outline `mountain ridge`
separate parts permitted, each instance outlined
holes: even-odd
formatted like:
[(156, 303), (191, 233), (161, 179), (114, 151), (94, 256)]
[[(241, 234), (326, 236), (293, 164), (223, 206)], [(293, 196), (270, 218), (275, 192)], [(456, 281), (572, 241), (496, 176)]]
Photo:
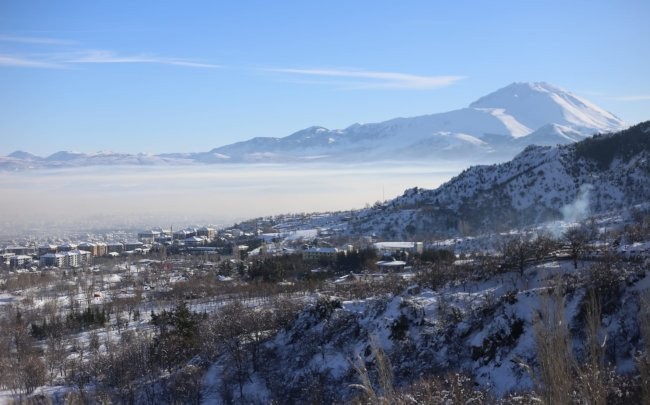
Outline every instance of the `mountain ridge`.
[(193, 164), (320, 161), (331, 162), (402, 160), (446, 161), (459, 160), (469, 163), (486, 163), (507, 160), (530, 144), (551, 145), (575, 142), (599, 132), (608, 132), (622, 129), (626, 125), (619, 118), (588, 101), (558, 87), (542, 82), (530, 83), (513, 83), (478, 99), (465, 108), (444, 112), (412, 117), (400, 117), (377, 123), (353, 124), (343, 129), (330, 130), (321, 126), (311, 126), (281, 138), (257, 137), (214, 148), (207, 152), (183, 153), (167, 153), (152, 155), (102, 152), (93, 154), (61, 151), (44, 158), (18, 151), (0, 159), (0, 169), (9, 170), (49, 167), (70, 167), (92, 165), (120, 165)]

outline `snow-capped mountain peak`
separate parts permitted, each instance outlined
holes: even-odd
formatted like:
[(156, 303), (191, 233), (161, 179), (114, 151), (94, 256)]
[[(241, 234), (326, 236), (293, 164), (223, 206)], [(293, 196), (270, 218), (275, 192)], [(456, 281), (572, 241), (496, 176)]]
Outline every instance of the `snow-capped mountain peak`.
[(0, 169), (17, 170), (22, 168), (129, 164), (170, 164), (260, 162), (300, 162), (317, 160), (335, 162), (383, 161), (450, 161), (464, 164), (493, 163), (510, 159), (529, 144), (548, 145), (572, 143), (598, 132), (610, 132), (623, 129), (625, 125), (619, 118), (588, 101), (560, 88), (547, 83), (514, 83), (478, 99), (465, 108), (451, 111), (407, 118), (396, 118), (377, 123), (354, 124), (342, 129), (328, 129), (321, 126), (312, 126), (283, 137), (258, 137), (215, 148), (208, 152), (190, 153), (172, 153), (153, 156), (100, 152), (92, 154), (71, 152), (59, 152), (38, 161), (28, 155), (19, 154), (0, 159)]
[(7, 157), (12, 158), (24, 160), (37, 160), (41, 159), (40, 157), (25, 151), (17, 150), (7, 156)]
[(608, 131), (619, 130), (625, 126), (621, 119), (590, 102), (565, 90), (545, 82), (525, 83), (518, 82), (509, 85), (485, 96), (470, 104), (470, 108), (497, 108), (502, 109), (508, 114), (517, 118), (519, 122), (535, 131), (546, 124), (553, 123), (587, 129), (597, 129), (601, 131)]
[(317, 126), (306, 128), (283, 138), (257, 138), (212, 150), (230, 156), (233, 161), (260, 161), (260, 156), (276, 161), (301, 160), (315, 156), (319, 159), (339, 161), (414, 159), (435, 160), (462, 160), (466, 163), (493, 162), (510, 158), (523, 149), (526, 145), (534, 143), (549, 145), (571, 143), (598, 132), (606, 132), (623, 129), (623, 123), (619, 118), (587, 101), (560, 88), (546, 83), (514, 83), (477, 100), (468, 107), (447, 112), (406, 118), (397, 118), (382, 122), (366, 124), (355, 124), (341, 130), (331, 130)]

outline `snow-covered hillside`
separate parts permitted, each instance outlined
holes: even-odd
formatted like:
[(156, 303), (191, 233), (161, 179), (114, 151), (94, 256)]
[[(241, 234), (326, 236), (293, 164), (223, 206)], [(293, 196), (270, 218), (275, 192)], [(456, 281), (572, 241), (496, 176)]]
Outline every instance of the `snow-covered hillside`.
[(513, 83), (472, 103), (466, 108), (423, 116), (393, 119), (379, 123), (355, 124), (343, 129), (332, 130), (317, 126), (304, 129), (283, 138), (259, 137), (216, 148), (208, 152), (188, 153), (170, 153), (158, 155), (133, 155), (101, 152), (92, 154), (68, 152), (58, 152), (44, 159), (25, 152), (15, 152), (6, 157), (0, 157), (0, 169), (11, 170), (46, 167), (71, 167), (91, 165), (202, 164), (245, 162), (280, 162), (329, 161), (333, 162), (406, 161), (489, 163), (510, 159), (528, 145), (551, 145), (571, 143), (598, 132), (606, 132), (623, 129), (624, 124), (619, 118), (597, 106), (564, 90), (546, 83)]
[(419, 235), (467, 233), (487, 229), (503, 230), (569, 216), (577, 216), (623, 208), (650, 200), (650, 122), (646, 122), (617, 133), (588, 139), (578, 143), (556, 147), (546, 146), (529, 146), (512, 160), (503, 164), (471, 167), (435, 190), (409, 189), (402, 196), (382, 205), (358, 213), (351, 225), (351, 232), (360, 234), (375, 233), (388, 237), (415, 237)]
[[(588, 290), (604, 285), (604, 279), (597, 278), (587, 264), (575, 271), (570, 262), (551, 261), (527, 269), (525, 278), (511, 272), (485, 277), (478, 275), (487, 269), (472, 272), (457, 265), (458, 280), (437, 289), (414, 284), (401, 293), (348, 301), (323, 297), (302, 312), (292, 324), (269, 340), (259, 352), (265, 361), (256, 369), (249, 369), (240, 396), (250, 403), (284, 402), (299, 403), (310, 401), (327, 403), (348, 401), (361, 395), (359, 363), (370, 369), (371, 380), (379, 379), (377, 349), (385, 352), (392, 362), (393, 383), (398, 388), (403, 388), (426, 376), (443, 376), (453, 372), (467, 373), (484, 389), (501, 398), (510, 393), (531, 391), (535, 386), (539, 362), (537, 341), (543, 333), (535, 326), (540, 316), (553, 316), (551, 308), (559, 304), (571, 332), (579, 337), (585, 327), (585, 313), (589, 303)], [(640, 331), (636, 320), (640, 305), (639, 292), (647, 290), (650, 284), (641, 264), (619, 264), (609, 280), (608, 292), (601, 292), (605, 361), (623, 374), (634, 370), (634, 354), (639, 348)], [(210, 392), (226, 393), (229, 389), (222, 381), (224, 371), (235, 367), (224, 355), (211, 369), (206, 380), (210, 382)], [(585, 353), (587, 342), (576, 338), (574, 345), (577, 353)], [(220, 403), (218, 395), (208, 395), (208, 402)], [(557, 286), (563, 297), (557, 299), (552, 286)], [(497, 403), (491, 400), (470, 403)], [(512, 401), (506, 403), (537, 403)]]

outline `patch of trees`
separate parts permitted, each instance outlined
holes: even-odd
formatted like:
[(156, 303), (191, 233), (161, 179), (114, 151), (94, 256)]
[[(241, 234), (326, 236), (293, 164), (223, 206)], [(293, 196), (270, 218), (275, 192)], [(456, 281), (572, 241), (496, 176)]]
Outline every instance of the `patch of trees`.
[(18, 309), (9, 308), (4, 317), (0, 317), (0, 390), (9, 390), (16, 396), (30, 393), (46, 382), (46, 369), (38, 349), (34, 344), (29, 332), (29, 322)]
[(541, 261), (557, 248), (557, 243), (549, 233), (541, 232), (536, 235), (524, 234), (519, 234), (506, 237), (501, 241), (500, 248), (503, 260), (501, 265), (503, 270), (517, 269), (522, 277), (525, 269), (528, 264), (537, 263)]
[(618, 157), (624, 160), (628, 160), (633, 156), (643, 151), (650, 152), (650, 137), (647, 132), (650, 127), (650, 122), (644, 122), (614, 134), (598, 135), (575, 144), (575, 151), (578, 156), (595, 161), (601, 169), (607, 169), (613, 160)]
[(199, 324), (208, 315), (191, 312), (184, 301), (180, 301), (172, 311), (163, 310), (160, 314), (151, 313), (151, 322), (158, 330), (158, 334), (154, 339), (154, 343), (152, 347), (152, 355), (159, 362), (160, 366), (170, 371), (176, 366), (183, 363), (198, 353)]
[(453, 251), (448, 249), (426, 249), (420, 254), (416, 254), (414, 258), (417, 262), (418, 261), (425, 263), (451, 263), (455, 260), (455, 256)]
[(287, 254), (289, 255), (278, 256), (267, 258), (260, 260), (256, 260), (250, 263), (248, 271), (248, 275), (251, 279), (266, 282), (277, 282), (290, 279), (294, 280), (299, 279), (303, 279), (309, 277), (310, 269), (302, 259), (301, 254)]
[(421, 267), (417, 273), (415, 280), (420, 286), (434, 290), (442, 287), (449, 282), (460, 282), (471, 279), (473, 271), (470, 266), (456, 266), (450, 263), (442, 263), (440, 262)]
[(353, 272), (359, 272), (365, 269), (374, 269), (376, 261), (378, 260), (376, 250), (368, 248), (345, 253), (342, 252), (338, 254), (334, 265), (334, 269), (337, 274), (343, 274)]
[(77, 333), (85, 330), (98, 328), (102, 327), (109, 322), (109, 315), (103, 307), (94, 306), (92, 307), (87, 307), (84, 311), (72, 310), (66, 317), (56, 316), (31, 323), (31, 335), (38, 340), (43, 340), (49, 337), (59, 337), (73, 333)]

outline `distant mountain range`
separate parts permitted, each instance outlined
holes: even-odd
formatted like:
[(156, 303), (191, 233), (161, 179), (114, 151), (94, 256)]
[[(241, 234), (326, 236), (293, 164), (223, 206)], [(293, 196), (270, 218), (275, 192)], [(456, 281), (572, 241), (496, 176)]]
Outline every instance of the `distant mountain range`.
[(380, 123), (356, 124), (340, 130), (332, 130), (321, 127), (311, 127), (282, 138), (260, 137), (216, 148), (208, 152), (188, 153), (169, 153), (156, 155), (140, 154), (134, 155), (109, 152), (83, 153), (62, 151), (44, 158), (20, 150), (0, 159), (0, 170), (21, 170), (33, 168), (72, 167), (95, 165), (162, 165), (263, 162), (294, 162), (317, 161), (335, 162), (406, 161), (462, 161), (466, 163), (496, 162), (511, 158), (530, 144), (545, 146), (575, 142), (599, 132), (609, 132), (622, 129), (625, 125), (619, 118), (588, 101), (547, 83), (514, 83), (474, 101), (466, 108), (442, 113), (406, 118), (397, 118)]
[(557, 146), (529, 146), (512, 160), (501, 164), (473, 166), (436, 189), (408, 189), (402, 196), (356, 213), (349, 223), (350, 233), (362, 235), (375, 234), (386, 239), (420, 239), (434, 235), (472, 234), (487, 231), (502, 231), (559, 219), (571, 221), (582, 219), (588, 215), (614, 211), (621, 212), (638, 204), (650, 203), (650, 120), (616, 133), (598, 135), (573, 144)]

